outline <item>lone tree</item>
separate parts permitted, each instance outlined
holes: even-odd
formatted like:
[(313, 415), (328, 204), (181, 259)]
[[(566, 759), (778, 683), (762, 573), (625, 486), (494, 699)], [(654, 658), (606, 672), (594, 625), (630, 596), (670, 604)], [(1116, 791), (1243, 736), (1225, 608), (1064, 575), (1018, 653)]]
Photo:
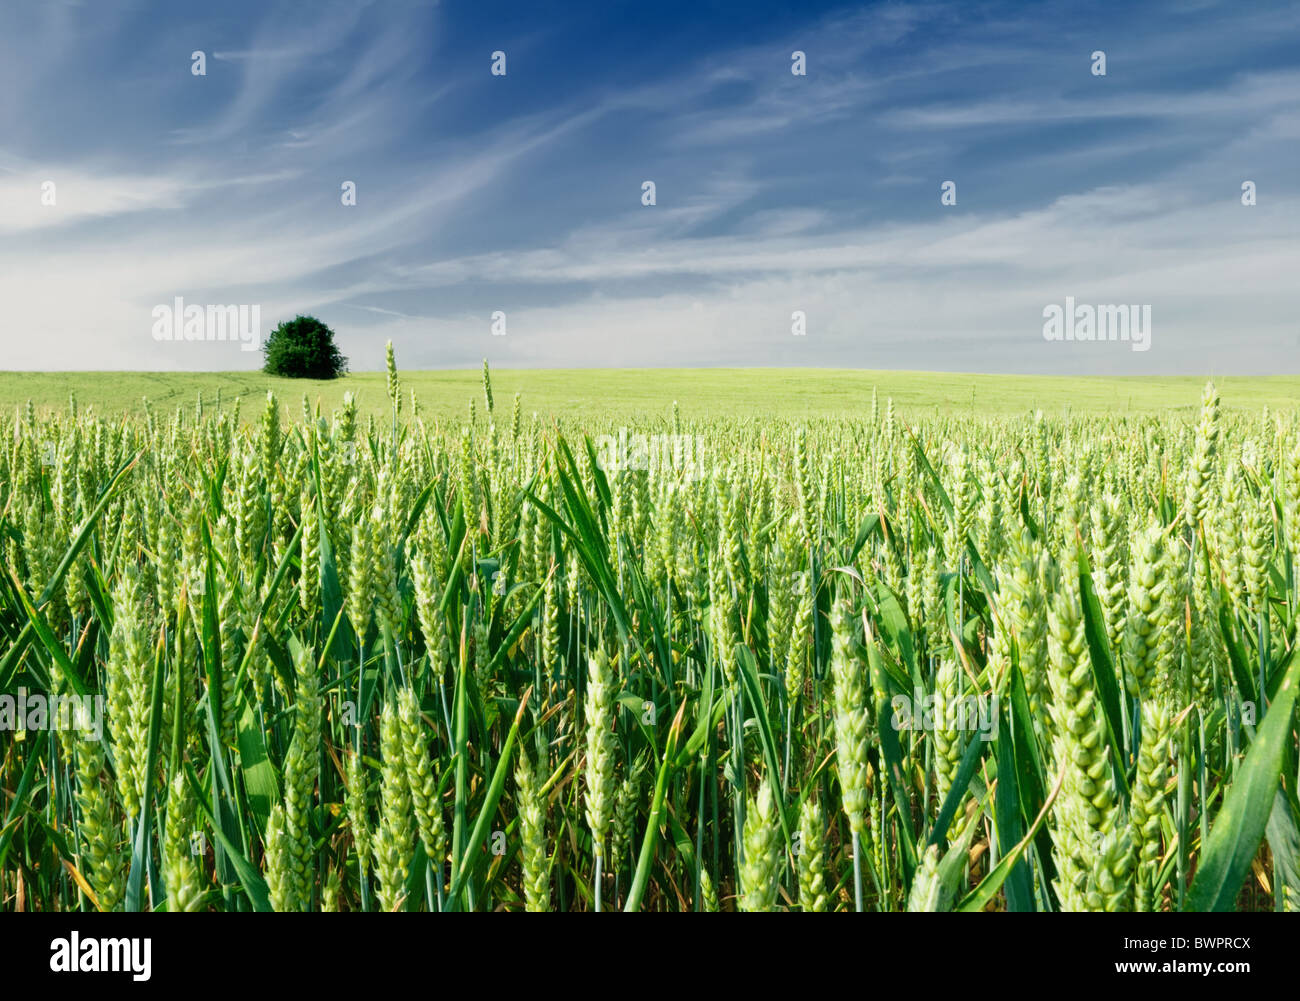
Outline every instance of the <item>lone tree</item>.
[(289, 321), (283, 322), (271, 332), (263, 348), (265, 355), (264, 372), (279, 376), (297, 378), (332, 379), (347, 373), (347, 360), (340, 352), (334, 342), (334, 335), (330, 328), (314, 317), (300, 315)]

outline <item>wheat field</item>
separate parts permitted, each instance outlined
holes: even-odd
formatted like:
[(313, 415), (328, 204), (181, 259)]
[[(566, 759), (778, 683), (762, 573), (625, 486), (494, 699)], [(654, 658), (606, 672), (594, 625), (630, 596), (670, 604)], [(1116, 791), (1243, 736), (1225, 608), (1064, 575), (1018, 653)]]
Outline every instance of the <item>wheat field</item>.
[(144, 407), (120, 417), (76, 403), (0, 417), (0, 906), (7, 911), (486, 911), (490, 910), (1131, 911), (1300, 910), (1295, 653), (1300, 542), (1300, 414), (1228, 408), (1212, 384), (1173, 411), (1089, 414), (911, 410), (885, 397), (826, 417), (695, 416), (667, 400), (658, 420), (538, 415), (521, 396), (494, 400), (490, 372), (456, 414), (424, 409), (389, 356), (386, 408), (362, 412), (351, 395), (332, 408), (283, 396)]

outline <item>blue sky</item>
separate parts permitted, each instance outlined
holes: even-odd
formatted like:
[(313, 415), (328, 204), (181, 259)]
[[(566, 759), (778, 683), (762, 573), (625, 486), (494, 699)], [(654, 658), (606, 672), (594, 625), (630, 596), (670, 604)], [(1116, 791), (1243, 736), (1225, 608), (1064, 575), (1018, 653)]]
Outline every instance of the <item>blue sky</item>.
[[(257, 367), (261, 356), (228, 343), (156, 342), (151, 310), (180, 296), (189, 304), (260, 304), (264, 328), (304, 311), (328, 321), (355, 369), (380, 368), (389, 337), (404, 368), (475, 366), (485, 355), (498, 367), (766, 365), (1065, 373), (1250, 373), (1300, 370), (1300, 6), (1280, 3), (751, 3), (225, 2), (218, 4), (9, 0), (0, 9), (0, 301), (6, 369), (232, 369)], [(1045, 341), (1043, 309), (1070, 296), (1080, 303), (1151, 305), (1151, 346)], [(940, 184), (955, 181), (957, 205), (940, 205)], [(792, 51), (806, 53), (807, 76), (791, 74)], [(356, 182), (357, 205), (341, 205), (342, 182)], [(1241, 205), (1243, 181), (1256, 182), (1257, 205)], [(655, 181), (657, 205), (640, 204), (644, 180)], [(506, 336), (491, 336), (490, 316), (506, 313)], [(793, 312), (806, 314), (807, 336), (791, 336)], [(194, 50), (205, 52), (207, 76), (191, 75)], [(506, 76), (490, 74), (495, 50), (506, 52)], [(1106, 76), (1091, 73), (1093, 51), (1106, 52)], [(55, 182), (56, 204), (41, 203), (45, 182)]]

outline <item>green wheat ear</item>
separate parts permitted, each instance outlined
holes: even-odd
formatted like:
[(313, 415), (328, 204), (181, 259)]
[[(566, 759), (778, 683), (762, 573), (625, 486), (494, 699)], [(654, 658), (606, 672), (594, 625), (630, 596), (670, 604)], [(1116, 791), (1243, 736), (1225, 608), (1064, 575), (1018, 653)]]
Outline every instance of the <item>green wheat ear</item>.
[(521, 746), (515, 776), (518, 799), (521, 849), (520, 853), (527, 911), (544, 912), (550, 909), (549, 868), (545, 827), (547, 800), (541, 791), (539, 777)]
[(706, 912), (719, 912), (719, 903), (715, 887), (707, 869), (701, 867), (699, 875), (702, 909)]
[(447, 842), (442, 811), (442, 803), (438, 793), (416, 697), (411, 688), (404, 688), (398, 692), (398, 712), (401, 735), (403, 764), (410, 794), (419, 838), (427, 856), (436, 873), (435, 881), (441, 888), (443, 867), (447, 853)]
[(615, 775), (617, 743), (612, 731), (616, 691), (608, 658), (601, 652), (590, 658), (587, 685), (586, 714), (586, 816), (593, 839), (593, 853), (598, 857), (603, 855), (617, 788)]
[[(940, 661), (935, 680), (935, 694), (938, 706), (933, 734), (935, 753), (935, 784), (936, 798), (940, 807), (956, 778), (963, 750), (962, 735), (956, 728), (956, 719), (959, 708), (958, 701), (961, 697), (960, 675), (956, 660), (944, 656)], [(957, 833), (958, 825), (954, 824), (953, 833)]]
[(1162, 844), (1161, 822), (1170, 767), (1172, 727), (1169, 707), (1155, 701), (1146, 701), (1141, 706), (1142, 738), (1130, 802), (1130, 840), (1135, 851), (1134, 910), (1151, 911), (1155, 905), (1156, 879)]
[(400, 386), (393, 345), (390, 339), (386, 345), (387, 392), (395, 412), (400, 414), (401, 404), (401, 397)]
[(777, 813), (778, 809), (769, 783), (761, 781), (757, 796), (749, 800), (746, 812), (743, 837), (744, 855), (740, 872), (740, 908), (744, 911), (769, 911), (773, 909), (779, 892), (780, 867), (780, 823)]
[(1110, 881), (1095, 869), (1099, 865), (1108, 870), (1117, 864), (1109, 855), (1099, 855), (1099, 846), (1122, 823), (1117, 794), (1110, 771), (1106, 723), (1095, 686), (1085, 635), (1082, 607), (1075, 574), (1065, 572), (1057, 574), (1049, 617), (1049, 682), (1052, 696), (1053, 758), (1066, 772), (1063, 786), (1052, 813), (1052, 835), (1058, 872), (1057, 890), (1063, 911), (1097, 910), (1097, 899), (1089, 894), (1090, 883), (1100, 880), (1104, 892), (1110, 893)]
[(864, 827), (868, 796), (867, 761), (869, 721), (868, 688), (865, 665), (853, 648), (852, 620), (844, 603), (840, 602), (833, 609), (831, 677), (837, 765), (839, 772), (843, 808), (853, 834), (859, 835)]
[(932, 912), (948, 909), (943, 905), (945, 896), (939, 872), (941, 857), (939, 846), (931, 844), (923, 854), (914, 876), (908, 897), (907, 908), (908, 912)]
[(616, 870), (632, 842), (634, 822), (639, 803), (640, 766), (625, 774), (619, 785), (611, 828), (611, 844), (610, 857)]
[(115, 912), (124, 897), (126, 870), (124, 851), (125, 840), (120, 823), (113, 820), (112, 786), (104, 782), (105, 758), (101, 742), (83, 736), (77, 741), (75, 755), (77, 782), (77, 800), (80, 813), (80, 836), (84, 849), (82, 866), (97, 897), (100, 911)]
[(168, 912), (192, 912), (201, 909), (203, 897), (199, 868), (195, 861), (192, 840), (196, 807), (193, 795), (183, 774), (177, 774), (169, 786), (166, 809), (166, 824), (163, 842), (163, 876), (166, 887)]
[(394, 705), (388, 702), (382, 710), (380, 724), (381, 777), (380, 796), (380, 819), (373, 843), (375, 870), (378, 881), (377, 893), (383, 911), (393, 912), (401, 907), (406, 897), (406, 882), (415, 848), (412, 799), (406, 769), (401, 723)]
[(1187, 468), (1184, 501), (1184, 518), (1193, 529), (1199, 528), (1209, 512), (1210, 487), (1215, 471), (1214, 467), (1219, 435), (1219, 395), (1212, 381), (1207, 383), (1202, 396), (1202, 409), (1200, 419), (1196, 429), (1193, 453)]
[(346, 790), (345, 805), (359, 866), (363, 874), (369, 869), (372, 841), (372, 830), (370, 821), (367, 773), (358, 753), (349, 751), (345, 758), (345, 782)]
[(340, 868), (333, 867), (322, 888), (321, 903), (321, 911), (325, 913), (334, 913), (340, 911), (340, 899), (342, 888), (342, 877)]
[(803, 802), (800, 812), (799, 832), (801, 849), (796, 858), (799, 884), (799, 902), (802, 910), (812, 912), (823, 912), (830, 909), (830, 901), (825, 878), (825, 819), (819, 803), (813, 796)]
[(286, 842), (284, 808), (278, 801), (272, 806), (265, 832), (264, 868), (270, 903), (275, 912), (287, 912), (295, 909), (294, 880), (290, 865), (289, 852)]
[(294, 643), (292, 653), (296, 676), (295, 726), (284, 768), (285, 799), (283, 817), (283, 843), (287, 864), (292, 871), (290, 892), (284, 901), (292, 909), (307, 910), (311, 908), (315, 877), (313, 845), (310, 830), (310, 820), (315, 804), (314, 790), (317, 785), (322, 705), (319, 693), (319, 674), (316, 659), (311, 650)]

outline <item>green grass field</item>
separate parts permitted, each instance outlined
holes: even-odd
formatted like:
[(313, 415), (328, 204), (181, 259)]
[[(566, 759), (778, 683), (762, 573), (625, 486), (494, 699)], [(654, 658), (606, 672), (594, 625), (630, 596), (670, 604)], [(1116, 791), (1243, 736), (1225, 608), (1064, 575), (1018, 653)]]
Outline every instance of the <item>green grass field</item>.
[[(1195, 410), (1206, 377), (1049, 377), (891, 371), (757, 368), (753, 369), (668, 369), (492, 370), (498, 397), (507, 408), (515, 392), (521, 392), (524, 413), (584, 418), (627, 419), (664, 414), (674, 399), (688, 416), (840, 416), (869, 408), (873, 387), (882, 403), (891, 396), (901, 413), (977, 411), (990, 414), (1015, 414), (1040, 409), (1052, 414)], [(10, 410), (31, 400), (40, 411), (66, 406), (70, 391), (101, 415), (137, 411), (146, 395), (157, 409), (193, 404), (200, 392), (207, 402), (241, 397), (251, 404), (273, 388), (286, 406), (293, 407), (304, 392), (327, 411), (338, 405), (347, 390), (356, 394), (362, 412), (387, 413), (384, 372), (357, 373), (333, 382), (273, 378), (257, 372), (191, 373), (137, 372), (0, 373), (0, 404)], [(473, 370), (403, 372), (403, 387), (414, 390), (424, 410), (436, 416), (463, 415), (471, 397), (481, 402), (481, 372)], [(1227, 408), (1291, 410), (1300, 402), (1300, 376), (1215, 378)], [(258, 406), (244, 407), (246, 420), (260, 413)]]

